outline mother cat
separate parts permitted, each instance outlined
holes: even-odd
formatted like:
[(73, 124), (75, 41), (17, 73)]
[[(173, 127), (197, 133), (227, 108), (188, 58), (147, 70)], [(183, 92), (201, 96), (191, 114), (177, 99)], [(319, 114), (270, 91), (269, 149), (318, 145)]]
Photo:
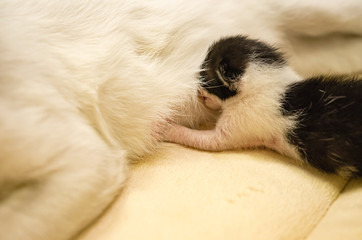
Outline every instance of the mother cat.
[[(158, 146), (152, 131), (156, 123), (161, 124), (167, 119), (173, 119), (183, 125), (196, 126), (209, 118), (209, 114), (197, 100), (197, 81), (195, 76), (210, 44), (221, 36), (241, 33), (276, 44), (292, 54), (287, 38), (289, 33), (317, 36), (337, 32), (345, 32), (359, 35), (362, 31), (361, 8), (358, 0), (352, 1), (346, 6), (336, 2), (325, 5), (311, 1), (296, 2), (276, 1), (229, 0), (221, 1), (204, 0), (198, 1), (147, 1), (91, 0), (87, 1), (2, 0), (0, 6), (0, 239), (50, 239), (55, 240), (70, 239), (102, 212), (120, 190), (126, 177), (126, 164), (131, 159), (137, 159)], [(348, 65), (350, 70), (360, 70), (362, 59), (353, 58)], [(361, 45), (349, 44), (345, 51), (346, 59)], [(329, 67), (341, 66), (340, 62), (334, 62), (328, 58)], [(197, 115), (198, 119), (190, 119), (191, 115)]]

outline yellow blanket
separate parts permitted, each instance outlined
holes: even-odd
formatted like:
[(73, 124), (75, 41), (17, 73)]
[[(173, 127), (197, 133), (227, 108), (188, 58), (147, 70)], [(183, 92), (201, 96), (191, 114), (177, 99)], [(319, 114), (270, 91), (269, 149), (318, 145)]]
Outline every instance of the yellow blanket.
[(193, 239), (198, 240), (226, 239), (230, 240), (249, 239), (297, 240), (302, 239), (314, 240), (327, 239), (362, 239), (362, 198), (361, 181), (352, 182), (340, 195), (347, 181), (335, 176), (323, 174), (312, 169), (294, 164), (291, 160), (271, 151), (265, 150), (246, 150), (215, 153), (205, 152), (165, 143), (164, 148), (154, 155), (131, 167), (131, 175), (124, 190), (119, 197), (101, 218), (81, 235), (78, 240), (156, 239), (161, 240)]

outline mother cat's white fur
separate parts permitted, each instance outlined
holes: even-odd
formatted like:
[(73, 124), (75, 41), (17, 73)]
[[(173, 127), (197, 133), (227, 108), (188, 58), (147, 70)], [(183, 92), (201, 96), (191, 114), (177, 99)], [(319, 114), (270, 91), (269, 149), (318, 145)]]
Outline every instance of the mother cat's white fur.
[[(151, 132), (155, 123), (159, 124), (167, 118), (172, 118), (185, 125), (198, 125), (208, 113), (198, 104), (196, 93), (198, 84), (195, 76), (210, 44), (222, 36), (242, 33), (283, 47), (293, 57), (293, 48), (286, 39), (289, 33), (314, 35), (338, 32), (362, 33), (360, 1), (350, 1), (348, 9), (333, 2), (325, 5), (311, 1), (296, 2), (239, 0), (213, 1), (209, 0), (195, 1), (107, 1), (91, 0), (86, 2), (67, 0), (63, 1), (31, 0), (27, 1), (2, 0), (0, 6), (0, 240), (15, 239), (69, 239), (82, 229), (104, 209), (119, 191), (125, 179), (127, 159), (140, 157), (158, 146)], [(351, 58), (347, 65), (351, 71), (360, 70), (362, 59)], [(322, 64), (326, 62), (338, 72), (339, 60), (321, 58)], [(356, 43), (346, 50), (346, 58), (362, 46)], [(308, 10), (306, 14), (298, 20), (300, 9)], [(294, 62), (303, 70), (301, 60), (295, 57)], [(339, 15), (345, 17), (339, 23)], [(313, 11), (320, 16), (315, 17)]]

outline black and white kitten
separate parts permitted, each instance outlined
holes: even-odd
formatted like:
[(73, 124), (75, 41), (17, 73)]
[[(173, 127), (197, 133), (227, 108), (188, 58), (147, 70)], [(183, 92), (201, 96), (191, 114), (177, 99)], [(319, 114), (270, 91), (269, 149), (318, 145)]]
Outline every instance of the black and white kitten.
[(290, 68), (283, 56), (277, 49), (263, 42), (243, 36), (236, 36), (222, 39), (211, 46), (202, 67), (200, 78), (200, 95), (206, 106), (222, 112), (213, 130), (196, 130), (177, 125), (173, 125), (166, 134), (166, 140), (201, 149), (219, 151), (229, 149), (264, 146), (296, 159), (301, 160), (324, 172), (337, 174), (346, 177), (358, 177), (362, 175), (362, 80), (352, 77), (342, 77), (322, 76), (303, 79)]

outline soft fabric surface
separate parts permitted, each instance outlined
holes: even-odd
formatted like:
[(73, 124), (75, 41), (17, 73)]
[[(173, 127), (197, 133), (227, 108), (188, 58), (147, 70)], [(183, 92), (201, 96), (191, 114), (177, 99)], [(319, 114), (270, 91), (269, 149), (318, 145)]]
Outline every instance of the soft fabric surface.
[(325, 216), (320, 223), (311, 234), (307, 240), (319, 240), (323, 239), (334, 240), (346, 239), (351, 240), (362, 240), (362, 180), (353, 180), (348, 184), (335, 202), (331, 207)]
[[(346, 181), (338, 177), (322, 174), (313, 170), (297, 166), (288, 159), (268, 150), (249, 150), (230, 152), (211, 153), (194, 150), (171, 144), (165, 144), (165, 147), (156, 154), (131, 167), (131, 174), (126, 187), (119, 197), (103, 216), (90, 228), (83, 233), (78, 240), (119, 239), (255, 239), (305, 239), (321, 220), (344, 186)], [(313, 233), (315, 237), (310, 239), (323, 239), (316, 235), (325, 230), (317, 228)]]

